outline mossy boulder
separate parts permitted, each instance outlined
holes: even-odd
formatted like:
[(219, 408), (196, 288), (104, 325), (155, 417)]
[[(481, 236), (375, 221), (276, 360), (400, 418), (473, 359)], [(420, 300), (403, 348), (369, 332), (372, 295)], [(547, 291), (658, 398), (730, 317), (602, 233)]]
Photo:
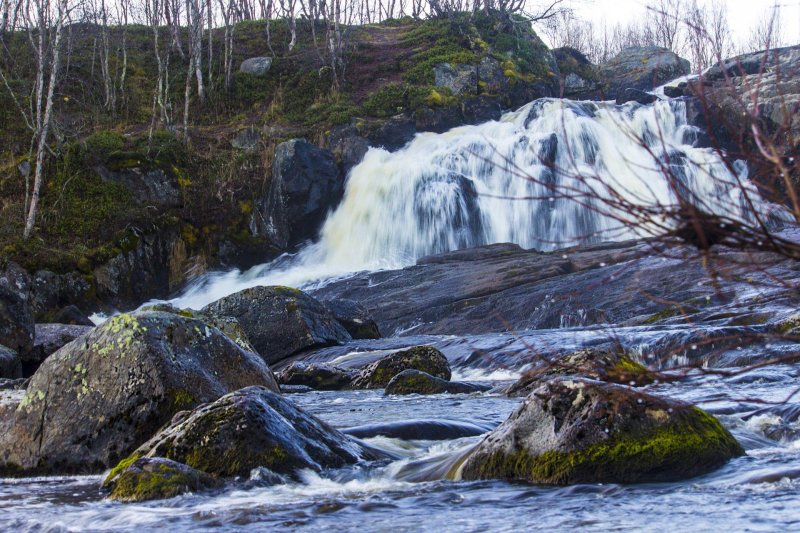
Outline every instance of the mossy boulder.
[(510, 386), (506, 391), (508, 395), (517, 397), (526, 396), (542, 382), (558, 376), (576, 376), (589, 378), (607, 382), (636, 386), (641, 386), (653, 383), (656, 378), (655, 373), (649, 370), (644, 366), (632, 360), (630, 356), (620, 351), (594, 348), (586, 348), (566, 355), (548, 364), (531, 369), (520, 377), (518, 381)]
[(264, 387), (248, 387), (226, 395), (214, 402), (200, 407), (166, 427), (133, 453), (131, 457), (167, 457), (214, 475), (223, 477), (248, 476), (253, 469), (264, 467), (277, 474), (294, 475), (300, 468), (320, 471), (324, 468), (334, 468), (364, 460), (381, 458), (378, 453), (365, 447), (311, 415), (301, 410), (288, 400)]
[(488, 391), (489, 387), (483, 386), (476, 384), (461, 382), (451, 382), (418, 370), (410, 369), (401, 372), (393, 377), (386, 386), (385, 391), (385, 395), (397, 395), (420, 394), (424, 395), (449, 393), (450, 394), (461, 394)]
[(354, 375), (354, 371), (323, 363), (307, 363), (295, 361), (278, 373), (277, 380), (280, 385), (306, 386), (316, 390), (341, 390), (349, 388)]
[(30, 301), (30, 280), (26, 271), (15, 263), (0, 261), (0, 344), (19, 353), (25, 353), (32, 348), (34, 339), (34, 319)]
[(352, 337), (321, 302), (297, 289), (277, 286), (258, 286), (225, 297), (203, 308), (203, 313), (219, 317), (227, 316), (237, 319), (253, 346), (268, 363), (274, 363), (303, 350), (318, 346), (329, 346), (351, 341)]
[(540, 384), (509, 417), (463, 457), (450, 473), (450, 477), (467, 480), (500, 479), (559, 485), (579, 483), (626, 483), (676, 481), (700, 475), (716, 469), (730, 459), (744, 454), (742, 447), (713, 416), (688, 404), (642, 393), (627, 387), (586, 380), (559, 379)]
[(365, 389), (384, 388), (398, 374), (409, 369), (418, 370), (441, 379), (449, 381), (451, 374), (450, 366), (445, 356), (437, 349), (431, 346), (417, 346), (394, 353), (364, 367), (353, 381), (352, 388), (357, 389)]
[(323, 302), (333, 315), (336, 320), (346, 329), (353, 339), (379, 339), (381, 336), (378, 326), (367, 309), (357, 302), (350, 300), (330, 300)]
[(71, 342), (47, 358), (31, 379), (25, 395), (16, 407), (11, 418), (1, 422), (8, 430), (0, 433), (0, 475), (20, 475), (99, 472), (116, 464), (149, 438), (178, 412), (218, 398), (229, 392), (251, 385), (261, 385), (277, 391), (277, 386), (268, 367), (257, 354), (244, 350), (217, 329), (199, 320), (163, 312), (137, 312), (116, 316), (87, 334)]
[(103, 488), (110, 489), (109, 499), (125, 502), (135, 502), (171, 498), (189, 492), (196, 492), (220, 486), (219, 480), (203, 472), (172, 460), (161, 458), (139, 458), (112, 473), (103, 481)]

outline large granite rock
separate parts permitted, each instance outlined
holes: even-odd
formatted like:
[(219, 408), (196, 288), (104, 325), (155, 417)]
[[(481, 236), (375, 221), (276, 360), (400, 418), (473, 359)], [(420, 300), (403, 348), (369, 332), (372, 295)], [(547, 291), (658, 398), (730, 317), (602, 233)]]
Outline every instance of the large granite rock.
[(253, 469), (263, 467), (276, 474), (294, 475), (301, 469), (321, 470), (325, 468), (335, 468), (363, 460), (381, 458), (381, 454), (366, 447), (297, 407), (291, 402), (263, 387), (248, 387), (229, 394), (212, 403), (200, 407), (174, 421), (135, 451), (127, 461), (141, 457), (165, 457), (214, 475), (225, 477), (248, 476)]
[(411, 369), (421, 371), (438, 378), (449, 381), (451, 374), (450, 366), (445, 356), (436, 348), (429, 346), (417, 346), (396, 352), (364, 367), (352, 383), (353, 389), (365, 389), (384, 388), (397, 375), (405, 370)]
[(229, 316), (237, 319), (253, 346), (269, 364), (277, 362), (289, 356), (312, 347), (343, 343), (353, 339), (345, 329), (321, 302), (299, 290), (286, 287), (270, 287), (258, 286), (225, 297), (204, 307), (203, 312), (218, 316)]
[(714, 417), (696, 407), (680, 402), (637, 392), (626, 387), (581, 380), (547, 381), (532, 392), (505, 422), (486, 436), (474, 449), (468, 451), (449, 476), (459, 479), (502, 479), (544, 484), (605, 483), (624, 483), (674, 481), (694, 477), (718, 468), (730, 459), (744, 454), (742, 447)]
[(14, 263), (0, 261), (0, 344), (16, 352), (24, 354), (32, 348), (34, 339), (34, 319), (30, 299), (30, 279), (26, 271)]
[(217, 329), (199, 320), (161, 312), (139, 312), (116, 316), (91, 332), (68, 344), (47, 359), (33, 376), (24, 397), (12, 412), (0, 412), (0, 476), (66, 473), (93, 473), (111, 467), (150, 437), (177, 412), (214, 400), (231, 391), (252, 385), (261, 385), (277, 392), (278, 388), (268, 367), (258, 355), (244, 350)]
[(623, 89), (636, 89), (640, 91), (649, 91), (675, 78), (689, 74), (691, 69), (689, 61), (678, 56), (668, 49), (654, 46), (632, 47), (624, 49), (616, 56), (600, 67), (602, 79), (607, 86), (605, 94), (605, 99), (616, 99)]
[(258, 224), (275, 245), (281, 248), (293, 247), (316, 236), (329, 211), (337, 205), (344, 193), (344, 181), (332, 153), (317, 147), (303, 139), (294, 139), (277, 145), (272, 170), (272, 178), (268, 194), (259, 213)]

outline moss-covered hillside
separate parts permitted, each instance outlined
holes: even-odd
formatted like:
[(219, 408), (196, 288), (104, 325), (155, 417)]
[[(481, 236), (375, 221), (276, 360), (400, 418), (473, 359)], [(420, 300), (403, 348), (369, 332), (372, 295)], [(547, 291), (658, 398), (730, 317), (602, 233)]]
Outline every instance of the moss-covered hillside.
[[(81, 271), (90, 282), (96, 268), (122, 253), (135, 249), (141, 237), (167, 228), (180, 234), (183, 256), (203, 257), (202, 267), (250, 262), (278, 251), (251, 229), (253, 212), (268, 186), (275, 145), (290, 138), (303, 137), (326, 148), (331, 132), (342, 125), (370, 123), (402, 113), (413, 119), (416, 113), (457, 106), (466, 97), (492, 93), (496, 88), (481, 81), (470, 94), (454, 95), (448, 88), (436, 86), (435, 65), (477, 65), (489, 56), (500, 65), (509, 87), (552, 83), (556, 76), (550, 54), (525, 21), (467, 14), (446, 20), (391, 20), (380, 24), (346, 28), (345, 74), (337, 90), (333, 88), (331, 70), (322, 63), (308, 21), (298, 23), (298, 45), (291, 52), (286, 22), (274, 19), (270, 24), (271, 40), (267, 41), (264, 21), (247, 21), (236, 26), (233, 62), (235, 73), (231, 89), (225, 91), (222, 59), (224, 29), (213, 33), (214, 63), (204, 66), (209, 95), (206, 101), (190, 100), (188, 140), (181, 135), (187, 60), (174, 48), (169, 51), (169, 78), (173, 127), (161, 127), (150, 140), (148, 136), (157, 68), (152, 48), (153, 32), (146, 26), (111, 27), (111, 71), (119, 77), (123, 32), (127, 43), (127, 75), (113, 111), (105, 109), (98, 50), (101, 28), (90, 25), (70, 26), (62, 82), (58, 85), (52, 152), (47, 162), (41, 210), (32, 239), (21, 240), (31, 136), (10, 93), (0, 86), (0, 253), (31, 270)], [(27, 34), (6, 36), (10, 52), (1, 58), (5, 71), (16, 74), (10, 85), (24, 108), (32, 83), (34, 65)], [(177, 183), (177, 201), (143, 202), (127, 182), (152, 172), (166, 182)], [(272, 67), (263, 77), (237, 71), (242, 60), (253, 56), (272, 56)], [(259, 131), (256, 142), (244, 148), (233, 139), (249, 128)], [(237, 250), (229, 258), (219, 257), (222, 243)], [(516, 103), (508, 93), (494, 95), (507, 107)], [(159, 40), (165, 49), (171, 40), (165, 27)], [(317, 40), (325, 30), (317, 26)]]

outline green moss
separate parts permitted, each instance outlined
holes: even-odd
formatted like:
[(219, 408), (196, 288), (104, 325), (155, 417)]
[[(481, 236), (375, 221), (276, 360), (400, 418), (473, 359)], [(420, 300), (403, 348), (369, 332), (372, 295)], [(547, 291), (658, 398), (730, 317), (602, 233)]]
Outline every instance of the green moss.
[(141, 455), (139, 452), (135, 452), (128, 457), (120, 461), (109, 473), (104, 480), (104, 484), (111, 483), (114, 478), (123, 471), (125, 470), (141, 457)]
[(189, 392), (183, 389), (177, 389), (169, 391), (168, 396), (170, 399), (170, 403), (175, 410), (187, 410), (199, 404), (198, 400)]
[(166, 465), (162, 464), (156, 472), (122, 472), (117, 479), (110, 495), (112, 499), (120, 501), (141, 501), (171, 498), (190, 491), (200, 489), (200, 482), (199, 475), (192, 475)]
[(742, 448), (714, 417), (697, 408), (692, 407), (677, 420), (634, 435), (618, 432), (606, 440), (572, 452), (548, 451), (535, 457), (525, 450), (518, 450), (510, 454), (496, 453), (483, 460), (478, 470), (480, 478), (500, 477), (549, 484), (567, 484), (596, 481), (632, 482), (643, 481), (669, 481), (697, 475), (719, 466), (720, 459), (744, 454)]
[(652, 383), (655, 379), (653, 373), (646, 367), (639, 363), (634, 361), (627, 355), (623, 355), (614, 365), (607, 369), (607, 380), (611, 382), (626, 384), (633, 382), (638, 385), (642, 385)]
[(124, 145), (124, 141), (123, 137), (120, 133), (113, 131), (98, 131), (88, 136), (84, 142), (85, 149), (87, 154), (99, 161), (105, 161), (106, 157), (114, 152), (121, 151)]

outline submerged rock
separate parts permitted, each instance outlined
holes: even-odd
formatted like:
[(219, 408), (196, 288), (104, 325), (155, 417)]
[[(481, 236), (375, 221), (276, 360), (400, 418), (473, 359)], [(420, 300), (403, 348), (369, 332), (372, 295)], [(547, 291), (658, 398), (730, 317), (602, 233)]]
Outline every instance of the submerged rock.
[(257, 354), (244, 350), (215, 328), (199, 320), (162, 312), (139, 312), (117, 316), (48, 357), (32, 378), (25, 394), (11, 416), (0, 421), (0, 446), (0, 475), (23, 475), (82, 472), (97, 472), (112, 466), (148, 439), (178, 412), (214, 400), (231, 391), (252, 385), (263, 385), (277, 392), (278, 388), (268, 367)]
[(385, 395), (430, 394), (459, 394), (488, 391), (490, 387), (470, 383), (458, 382), (451, 382), (418, 370), (409, 369), (401, 372), (393, 377), (386, 386), (385, 391)]
[(220, 482), (208, 474), (172, 460), (161, 458), (141, 458), (130, 462), (123, 462), (115, 468), (103, 482), (103, 488), (110, 489), (109, 499), (126, 502), (133, 502), (171, 498), (189, 492), (194, 492), (219, 486)]
[(274, 363), (308, 348), (338, 344), (353, 340), (350, 335), (321, 302), (299, 290), (286, 287), (274, 286), (270, 287), (258, 286), (225, 297), (206, 306), (202, 311), (217, 317), (227, 316), (236, 318), (254, 347), (268, 363)]
[(363, 368), (357, 377), (353, 380), (352, 387), (356, 389), (369, 389), (386, 387), (393, 377), (405, 370), (412, 369), (421, 371), (445, 380), (449, 380), (451, 376), (450, 366), (445, 356), (438, 350), (431, 346), (416, 346), (411, 348), (397, 352), (372, 363)]
[(520, 377), (518, 381), (510, 386), (505, 392), (511, 396), (526, 396), (542, 382), (558, 376), (569, 375), (594, 379), (607, 382), (636, 386), (646, 385), (655, 382), (655, 374), (642, 365), (634, 361), (627, 355), (618, 351), (593, 348), (586, 348), (564, 356), (554, 362), (532, 369)]
[(367, 309), (363, 305), (351, 300), (329, 300), (323, 302), (333, 315), (338, 322), (346, 329), (353, 339), (379, 339), (381, 336), (378, 326)]
[(286, 385), (299, 386), (306, 386), (316, 390), (341, 390), (349, 388), (354, 375), (353, 371), (322, 363), (306, 363), (297, 361), (284, 368), (277, 376), (277, 380), (282, 388)]
[(362, 439), (380, 436), (406, 440), (448, 440), (481, 435), (490, 431), (492, 427), (459, 420), (424, 419), (365, 425), (344, 429), (343, 433)]
[(545, 484), (658, 482), (686, 479), (714, 470), (730, 459), (744, 454), (743, 449), (728, 431), (710, 414), (685, 403), (640, 393), (630, 388), (584, 380), (555, 380), (540, 384), (507, 420), (462, 457), (459, 465), (449, 475), (459, 479), (503, 479)]
[(167, 457), (211, 474), (225, 477), (246, 476), (255, 468), (264, 467), (277, 474), (293, 474), (302, 469), (320, 470), (339, 467), (366, 459), (378, 459), (379, 455), (297, 407), (291, 402), (263, 387), (247, 387), (224, 396), (211, 404), (203, 405), (165, 428), (134, 452), (128, 459), (142, 457)]

